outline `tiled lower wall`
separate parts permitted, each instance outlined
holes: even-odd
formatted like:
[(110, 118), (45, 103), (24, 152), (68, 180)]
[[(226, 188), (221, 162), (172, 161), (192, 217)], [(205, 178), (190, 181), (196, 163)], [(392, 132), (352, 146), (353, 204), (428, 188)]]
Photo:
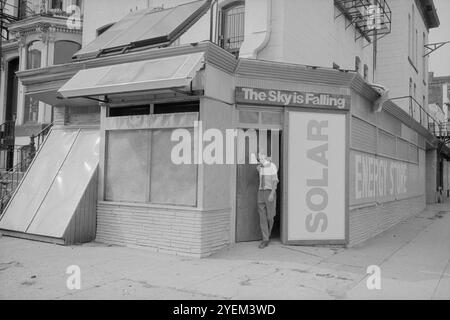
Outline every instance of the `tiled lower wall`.
[(419, 214), (425, 209), (426, 203), (426, 199), (425, 194), (421, 196), (415, 197), (402, 200), (389, 202), (371, 206), (351, 210), (349, 214), (349, 247), (354, 246), (362, 242), (375, 236), (380, 233), (389, 229), (400, 222), (406, 220)]
[(159, 252), (198, 257), (207, 256), (227, 246), (230, 242), (230, 209), (204, 211), (192, 208), (167, 208), (131, 205), (103, 202), (99, 202), (97, 208), (97, 232), (96, 241), (113, 244), (147, 247)]

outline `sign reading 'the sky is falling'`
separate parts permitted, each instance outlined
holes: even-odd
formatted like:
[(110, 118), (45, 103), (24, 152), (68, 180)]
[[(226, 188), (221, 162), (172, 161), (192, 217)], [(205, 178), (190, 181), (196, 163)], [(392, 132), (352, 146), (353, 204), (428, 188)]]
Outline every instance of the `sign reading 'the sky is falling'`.
[(263, 89), (243, 87), (236, 87), (236, 103), (243, 103), (265, 105), (287, 106), (294, 107), (300, 107), (323, 108), (343, 110), (348, 110), (350, 107), (350, 96), (337, 94), (292, 91), (271, 89)]

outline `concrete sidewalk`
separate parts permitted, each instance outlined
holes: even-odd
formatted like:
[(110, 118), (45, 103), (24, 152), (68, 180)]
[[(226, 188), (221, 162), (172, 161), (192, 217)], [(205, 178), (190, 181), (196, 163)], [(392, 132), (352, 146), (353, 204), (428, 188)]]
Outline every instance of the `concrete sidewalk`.
[[(6, 237), (0, 238), (0, 299), (350, 299), (450, 299), (450, 204), (430, 206), (419, 216), (401, 224), (358, 247), (350, 248), (285, 246), (274, 241), (268, 248), (261, 250), (257, 248), (258, 242), (237, 244), (209, 258), (199, 259), (172, 256), (141, 249), (128, 248), (92, 243), (79, 246), (66, 247)], [(66, 268), (71, 265), (78, 265), (81, 269), (81, 290), (71, 290), (66, 287)], [(367, 274), (366, 270), (371, 264), (381, 267), (381, 290), (369, 290), (366, 285)]]

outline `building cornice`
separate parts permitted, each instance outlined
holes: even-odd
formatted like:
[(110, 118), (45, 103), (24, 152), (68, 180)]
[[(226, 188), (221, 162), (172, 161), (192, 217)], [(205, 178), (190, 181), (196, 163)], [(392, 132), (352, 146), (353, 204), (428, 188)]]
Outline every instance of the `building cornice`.
[(82, 28), (70, 28), (67, 23), (69, 17), (60, 17), (41, 15), (37, 15), (32, 17), (15, 22), (8, 25), (8, 28), (11, 34), (16, 34), (16, 38), (19, 35), (26, 35), (35, 33), (39, 33), (45, 31), (50, 30), (54, 32), (60, 32), (76, 34), (82, 34)]
[(428, 29), (436, 28), (440, 26), (440, 22), (435, 5), (433, 0), (415, 0), (416, 5), (419, 9), (419, 11)]

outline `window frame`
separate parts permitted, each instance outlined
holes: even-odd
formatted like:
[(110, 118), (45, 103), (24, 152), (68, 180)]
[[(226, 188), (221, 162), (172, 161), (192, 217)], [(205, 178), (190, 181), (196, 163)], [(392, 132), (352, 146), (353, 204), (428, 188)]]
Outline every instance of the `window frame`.
[[(219, 9), (218, 20), (218, 43), (220, 47), (226, 50), (231, 53), (237, 57), (239, 56), (239, 52), (243, 42), (244, 42), (245, 32), (245, 0), (237, 0), (231, 2), (224, 5)], [(242, 37), (242, 40), (236, 41), (239, 43), (238, 48), (231, 49), (226, 47), (225, 42), (226, 42), (225, 35), (225, 30), (227, 26), (226, 24), (227, 22), (225, 16), (227, 12), (240, 7), (243, 7), (243, 13), (242, 11), (243, 17), (242, 32), (236, 37)]]
[[(199, 177), (199, 165), (194, 162), (190, 165), (195, 167), (194, 181), (192, 187), (196, 191), (191, 203), (166, 203), (155, 201), (152, 202), (152, 182), (151, 182), (153, 145), (154, 134), (156, 131), (173, 130), (178, 128), (190, 130), (194, 130), (194, 124), (191, 125), (185, 121), (177, 121), (169, 123), (155, 119), (150, 119), (153, 117), (183, 117), (186, 115), (192, 120), (194, 115), (197, 122), (200, 117), (200, 110), (196, 112), (179, 113), (181, 112), (153, 114), (153, 109), (154, 103), (149, 104), (144, 102), (141, 103), (137, 102), (122, 104), (113, 104), (107, 107), (106, 111), (102, 117), (101, 121), (106, 121), (103, 126), (103, 134), (105, 138), (104, 153), (104, 178), (102, 182), (103, 188), (103, 201), (114, 203), (130, 203), (142, 206), (166, 206), (188, 208), (196, 208), (199, 204), (199, 188), (200, 184)], [(122, 199), (114, 199), (109, 197), (107, 193), (108, 187), (108, 183), (112, 183), (108, 179), (108, 160), (109, 154), (108, 150), (109, 142), (109, 133), (118, 131), (145, 131), (149, 138), (147, 141), (149, 151), (147, 155), (148, 167), (148, 177), (146, 177), (148, 184), (145, 195), (145, 201), (137, 201)], [(149, 115), (134, 115), (111, 117), (108, 116), (110, 108), (132, 106), (143, 106), (148, 104), (151, 111)], [(132, 121), (130, 123), (137, 122), (146, 124), (139, 126), (128, 126), (124, 124), (128, 120)], [(118, 125), (113, 127), (109, 125), (110, 120), (113, 122), (117, 121)], [(191, 102), (194, 100), (178, 101), (179, 103)], [(200, 108), (200, 100), (198, 100), (199, 108)], [(191, 156), (194, 157), (193, 150)], [(173, 103), (177, 103), (175, 100)]]

